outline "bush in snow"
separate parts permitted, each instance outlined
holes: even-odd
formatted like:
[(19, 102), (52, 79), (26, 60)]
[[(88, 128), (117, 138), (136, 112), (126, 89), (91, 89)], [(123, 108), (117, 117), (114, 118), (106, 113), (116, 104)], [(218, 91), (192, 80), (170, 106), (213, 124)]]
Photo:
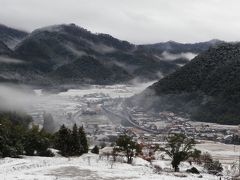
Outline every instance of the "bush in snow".
[(187, 169), (186, 172), (196, 174), (200, 174), (200, 173), (197, 168), (193, 167), (191, 169)]
[(209, 153), (205, 153), (201, 155), (200, 159), (201, 163), (203, 163), (204, 168), (208, 171), (208, 173), (216, 175), (217, 174), (222, 172), (223, 170), (222, 164), (218, 161), (214, 161), (212, 157)]
[(90, 151), (95, 154), (99, 154), (99, 150), (98, 146), (94, 146), (94, 148)]
[(209, 162), (205, 164), (204, 163), (204, 168), (207, 169), (208, 173), (216, 175), (222, 172), (223, 170), (222, 164), (218, 161), (211, 161), (213, 162)]
[(203, 153), (200, 157), (200, 162), (204, 164), (209, 163), (211, 163), (213, 161), (212, 157), (209, 153), (205, 152), (207, 153)]
[(154, 165), (154, 172), (159, 174), (160, 173), (161, 173), (163, 169), (162, 170), (161, 166), (157, 165)]

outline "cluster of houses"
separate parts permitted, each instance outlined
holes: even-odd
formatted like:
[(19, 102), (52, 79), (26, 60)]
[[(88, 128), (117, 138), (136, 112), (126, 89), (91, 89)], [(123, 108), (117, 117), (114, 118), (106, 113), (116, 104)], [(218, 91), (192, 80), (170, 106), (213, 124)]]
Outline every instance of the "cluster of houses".
[[(148, 113), (140, 109), (135, 108), (130, 110), (129, 109), (129, 113), (133, 122), (141, 127), (156, 131), (156, 136), (164, 137), (162, 138), (155, 138), (158, 139), (164, 139), (165, 136), (171, 134), (184, 134), (190, 137), (193, 137), (198, 140), (209, 140), (214, 141), (231, 144), (235, 143), (236, 144), (240, 144), (238, 135), (239, 131), (237, 126), (229, 128), (224, 127), (226, 126), (216, 126), (206, 123), (195, 123), (190, 121), (186, 118), (183, 118), (178, 116), (172, 112), (166, 112), (166, 111), (158, 113), (154, 113), (152, 112)], [(141, 135), (141, 138), (148, 138), (147, 136)], [(154, 139), (153, 135), (151, 135), (153, 140)]]
[[(141, 109), (134, 108), (132, 109), (126, 109), (127, 113), (129, 117), (129, 122), (131, 119), (131, 126), (126, 126), (110, 124), (106, 125), (99, 125), (97, 122), (95, 125), (87, 124), (85, 128), (91, 138), (98, 142), (98, 144), (104, 143), (109, 144), (113, 143), (118, 136), (122, 134), (126, 134), (130, 136), (135, 140), (139, 142), (143, 142), (145, 144), (158, 144), (165, 141), (166, 137), (170, 134), (184, 134), (190, 137), (193, 137), (197, 140), (208, 140), (225, 143), (234, 144), (232, 143), (240, 144), (240, 142), (236, 142), (236, 134), (238, 134), (238, 127), (230, 128), (226, 128), (225, 126), (221, 126), (217, 127), (210, 124), (204, 123), (198, 123), (192, 122), (185, 118), (180, 117), (172, 112), (164, 112), (158, 113), (148, 112), (148, 113)], [(238, 137), (237, 141), (239, 141)]]

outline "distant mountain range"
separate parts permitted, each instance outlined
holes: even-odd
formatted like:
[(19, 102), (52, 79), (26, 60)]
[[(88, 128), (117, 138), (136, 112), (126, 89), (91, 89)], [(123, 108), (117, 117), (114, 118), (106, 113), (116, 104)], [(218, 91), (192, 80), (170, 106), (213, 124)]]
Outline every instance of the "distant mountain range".
[(161, 43), (149, 45), (135, 45), (128, 42), (119, 40), (107, 34), (95, 34), (74, 24), (64, 25), (56, 25), (38, 29), (29, 33), (0, 25), (0, 81), (5, 82), (15, 82), (28, 84), (43, 85), (74, 84), (110, 84), (127, 82), (136, 79), (144, 81), (158, 79), (168, 75), (187, 63), (198, 54), (204, 52), (210, 47), (222, 43), (222, 41), (214, 40), (207, 42), (192, 44), (183, 44), (171, 41), (165, 43)]
[(167, 76), (151, 86), (140, 95), (136, 96), (132, 101), (133, 104), (141, 106), (148, 110), (159, 111), (171, 111), (180, 114), (188, 114), (192, 120), (208, 122), (212, 122), (226, 124), (234, 124), (238, 125), (240, 122), (240, 49), (240, 43), (225, 43), (214, 47), (213, 47), (196, 57), (183, 67), (175, 72)]
[(12, 49), (28, 35), (28, 33), (24, 31), (19, 30), (5, 26), (5, 25), (0, 24), (0, 41), (2, 42), (10, 48)]
[(0, 40), (0, 55), (11, 55), (13, 53), (12, 50), (10, 50), (8, 46), (2, 42)]
[(209, 49), (209, 47), (218, 44), (225, 42), (223, 41), (215, 39), (205, 42), (201, 42), (192, 44), (188, 43), (184, 44), (172, 41), (147, 45), (141, 45), (140, 47), (146, 48), (152, 51), (158, 52), (162, 52), (166, 51), (170, 53), (176, 54), (181, 53), (186, 53), (191, 52), (197, 54), (205, 51)]

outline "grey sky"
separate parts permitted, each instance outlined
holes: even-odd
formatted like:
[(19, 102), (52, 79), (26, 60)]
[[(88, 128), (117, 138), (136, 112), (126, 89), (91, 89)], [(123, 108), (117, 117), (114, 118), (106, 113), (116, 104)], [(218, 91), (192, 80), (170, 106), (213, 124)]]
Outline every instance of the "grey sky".
[(204, 41), (216, 38), (229, 41), (236, 41), (240, 40), (240, 0), (0, 0), (0, 23), (30, 31), (36, 28), (53, 24), (70, 23), (74, 23), (87, 29), (93, 32), (99, 32), (111, 34), (112, 36), (138, 44), (145, 43), (152, 43), (171, 40), (182, 42), (191, 42)]

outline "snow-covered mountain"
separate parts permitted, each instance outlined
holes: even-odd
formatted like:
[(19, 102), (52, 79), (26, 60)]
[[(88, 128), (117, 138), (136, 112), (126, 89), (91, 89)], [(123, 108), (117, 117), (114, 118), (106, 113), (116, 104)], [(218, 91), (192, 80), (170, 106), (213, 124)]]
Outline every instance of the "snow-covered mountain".
[(10, 27), (8, 27), (4, 25), (0, 24), (0, 41), (1, 41), (5, 44), (11, 49), (14, 49), (16, 45), (24, 39), (28, 34), (27, 32), (20, 30), (15, 29)]
[[(8, 80), (21, 83), (53, 85), (54, 84), (74, 84), (78, 83), (97, 84), (111, 84), (127, 82), (134, 79), (147, 80), (153, 80), (161, 78), (168, 74), (173, 72), (180, 67), (186, 64), (192, 58), (209, 47), (220, 42), (209, 43), (187, 44), (174, 43), (178, 45), (171, 45), (171, 51), (169, 51), (169, 41), (159, 48), (159, 45), (135, 45), (125, 41), (119, 40), (107, 34), (95, 34), (83, 28), (79, 27), (74, 24), (62, 24), (41, 28), (36, 30), (29, 34), (22, 32), (16, 32), (12, 29), (7, 35), (1, 34), (6, 39), (2, 42), (9, 45), (8, 37), (13, 37), (13, 34), (17, 34), (19, 38), (22, 38), (12, 52), (6, 56), (16, 59), (21, 60), (21, 65), (11, 64), (4, 68), (4, 71), (11, 74)], [(6, 72), (5, 77), (6, 80)]]

